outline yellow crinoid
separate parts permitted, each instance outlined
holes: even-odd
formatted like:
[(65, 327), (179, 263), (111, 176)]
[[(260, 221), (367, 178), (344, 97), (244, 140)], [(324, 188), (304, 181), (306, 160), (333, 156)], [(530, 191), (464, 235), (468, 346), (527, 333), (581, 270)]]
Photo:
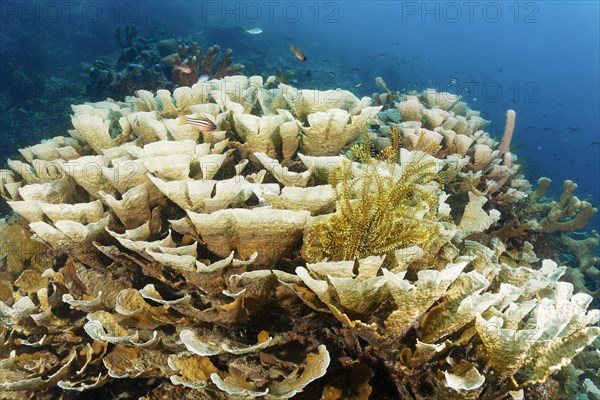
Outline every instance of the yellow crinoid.
[(437, 205), (440, 192), (438, 183), (440, 179), (435, 170), (435, 159), (429, 155), (437, 150), (437, 145), (433, 143), (426, 143), (422, 137), (419, 142), (418, 150), (406, 153), (408, 160), (401, 160), (402, 156), (386, 157), (385, 162), (372, 157), (368, 137), (365, 133), (363, 142), (355, 145), (351, 152), (351, 158), (360, 161), (360, 169), (354, 168), (350, 159), (330, 172), (329, 181), (335, 190), (336, 198), (336, 211), (324, 219), (314, 223), (306, 237), (305, 254), (308, 260), (312, 262), (328, 259), (333, 261), (358, 259), (373, 255), (383, 255), (398, 249), (416, 245), (425, 248), (434, 240), (440, 229), (437, 216)]

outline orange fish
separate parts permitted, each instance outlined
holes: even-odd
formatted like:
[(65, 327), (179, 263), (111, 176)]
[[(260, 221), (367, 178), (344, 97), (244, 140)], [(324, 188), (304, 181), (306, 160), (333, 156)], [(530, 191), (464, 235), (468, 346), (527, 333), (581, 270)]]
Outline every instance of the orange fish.
[(307, 58), (301, 50), (295, 47), (291, 44), (290, 47), (290, 49), (294, 54), (300, 61), (306, 61), (307, 59)]

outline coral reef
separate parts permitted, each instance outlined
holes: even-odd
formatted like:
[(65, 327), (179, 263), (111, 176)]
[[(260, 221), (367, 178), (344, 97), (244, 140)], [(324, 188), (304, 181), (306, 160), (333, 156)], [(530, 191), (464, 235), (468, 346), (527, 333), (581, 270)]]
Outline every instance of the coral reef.
[(134, 25), (125, 25), (125, 37), (122, 36), (120, 27), (116, 29), (115, 36), (115, 42), (119, 48), (127, 48), (133, 46), (137, 40), (137, 36), (138, 32)]
[(87, 70), (88, 80), (85, 91), (87, 99), (102, 100), (106, 98), (121, 100), (135, 91), (141, 89), (147, 89), (156, 90), (165, 88), (169, 89), (173, 88), (173, 83), (170, 79), (170, 68), (168, 76), (160, 63), (159, 43), (151, 39), (138, 37), (135, 27), (127, 25), (124, 39), (119, 28), (115, 33), (115, 43), (119, 50), (118, 55), (94, 60)]
[[(581, 200), (573, 194), (578, 186), (573, 182), (568, 180), (563, 183), (563, 191), (558, 201), (545, 197), (551, 182), (550, 178), (543, 177), (538, 180), (536, 190), (531, 193), (525, 201), (505, 213), (504, 223), (495, 230), (494, 234), (513, 247), (522, 247), (524, 239), (536, 245), (536, 250), (540, 253), (548, 251), (542, 247), (555, 246), (560, 246), (561, 242), (569, 248), (579, 262), (575, 270), (570, 269), (569, 278), (577, 287), (579, 291), (591, 293), (586, 287), (582, 276), (586, 275), (593, 281), (597, 281), (597, 269), (593, 266), (598, 264), (598, 256), (595, 251), (600, 247), (600, 241), (594, 238), (598, 235), (592, 231), (589, 240), (578, 242), (565, 235), (584, 228), (598, 210), (587, 201)], [(597, 290), (597, 284), (592, 291)]]
[[(21, 158), (8, 161), (9, 169), (0, 170), (0, 193), (19, 217), (0, 224), (0, 241), (29, 249), (16, 257), (9, 246), (2, 254), (10, 264), (11, 283), (0, 286), (1, 398), (65, 398), (79, 394), (96, 398), (327, 399), (355, 398), (462, 399), (558, 398), (574, 392), (569, 376), (589, 393), (597, 392), (597, 377), (580, 366), (598, 350), (585, 350), (600, 334), (600, 311), (590, 308), (592, 297), (560, 279), (566, 269), (549, 258), (559, 259), (558, 254), (537, 254), (534, 244), (513, 245), (495, 235), (508, 217), (509, 204), (539, 222), (522, 236), (559, 234), (550, 228), (582, 209), (572, 198), (571, 185), (564, 201), (539, 206), (540, 194), (532, 196), (529, 183), (517, 173), (514, 155), (507, 161), (490, 135), (482, 130), (487, 122), (454, 96), (429, 91), (405, 97), (386, 112), (349, 92), (297, 89), (282, 83), (270, 88), (276, 77), (237, 76), (200, 82), (171, 90), (137, 91), (135, 97), (72, 106), (72, 129), (67, 137), (60, 136), (20, 150)], [(184, 117), (204, 118), (214, 123), (215, 130), (199, 130)]]
[(231, 64), (233, 55), (233, 49), (227, 49), (223, 54), (221, 61), (215, 71), (215, 66), (217, 58), (220, 52), (220, 47), (216, 45), (210, 46), (204, 55), (194, 42), (191, 46), (179, 46), (177, 53), (167, 55), (161, 59), (161, 65), (168, 66), (172, 66), (172, 80), (180, 86), (191, 86), (198, 81), (199, 77), (217, 79), (237, 74), (243, 70), (244, 66), (240, 64)]
[(384, 91), (381, 93), (374, 92), (372, 96), (373, 100), (373, 104), (376, 106), (382, 106), (382, 110), (392, 109), (395, 108), (398, 95), (397, 93), (392, 93), (385, 82), (382, 77), (376, 77), (375, 82), (377, 86)]
[(287, 69), (289, 70), (281, 71), (280, 69), (276, 69), (273, 75), (277, 78), (277, 82), (287, 84), (293, 78), (295, 74), (294, 71)]
[(399, 101), (395, 103), (395, 109), (389, 109), (380, 114), (381, 126), (377, 140), (383, 143), (378, 147), (385, 147), (390, 130), (394, 128), (399, 131), (402, 147), (413, 150), (421, 134), (425, 135), (427, 139), (441, 145), (436, 157), (444, 160), (442, 176), (447, 183), (445, 189), (451, 196), (449, 203), (464, 203), (464, 197), (469, 191), (486, 197), (491, 204), (501, 205), (515, 203), (525, 198), (530, 188), (529, 184), (519, 172), (516, 157), (504, 149), (510, 142), (515, 119), (507, 119), (507, 127), (503, 147), (495, 150), (498, 144), (484, 129), (489, 122), (480, 117), (479, 112), (469, 109), (459, 96), (429, 89), (421, 93), (415, 93), (399, 96)]
[(197, 82), (200, 76), (219, 78), (239, 73), (244, 67), (240, 64), (232, 64), (233, 50), (228, 48), (223, 54), (219, 63), (216, 63), (220, 53), (220, 46), (214, 45), (208, 48), (205, 54), (196, 44), (185, 40), (165, 39), (158, 35), (150, 35), (144, 38), (138, 38), (136, 28), (128, 25), (123, 36), (120, 29), (116, 30), (115, 41), (120, 50), (117, 59), (95, 60), (87, 71), (89, 78), (86, 90), (87, 99), (102, 100), (108, 97), (113, 99), (120, 100), (140, 89), (155, 91), (163, 89), (172, 90), (176, 85), (183, 86), (190, 86)]
[[(574, 268), (568, 268), (567, 273), (569, 279), (576, 287), (578, 291), (584, 292), (589, 294), (596, 298), (600, 295), (600, 254), (597, 253), (600, 248), (600, 236), (597, 231), (592, 231), (581, 239), (577, 239), (566, 235), (561, 235), (561, 240), (570, 250), (574, 254), (576, 261)], [(586, 284), (586, 281), (593, 283), (591, 290)]]
[(536, 191), (532, 191), (532, 184), (522, 175), (518, 157), (509, 151), (516, 120), (516, 111), (507, 110), (505, 131), (499, 144), (484, 129), (488, 122), (480, 117), (479, 112), (471, 110), (457, 95), (428, 89), (423, 92), (400, 95), (395, 110), (389, 109), (379, 114), (380, 127), (372, 139), (376, 149), (383, 149), (390, 144), (390, 136), (394, 128), (398, 131), (401, 146), (409, 150), (414, 149), (420, 135), (424, 135), (430, 140), (439, 143), (440, 147), (435, 156), (442, 160), (440, 175), (444, 182), (444, 190), (449, 196), (447, 202), (451, 205), (453, 217), (459, 216), (469, 201), (468, 192), (486, 198), (485, 209), (498, 209), (502, 218), (487, 234), (500, 238), (507, 246), (509, 250), (524, 251), (524, 246), (533, 245), (536, 252), (551, 255), (550, 243), (560, 243), (560, 236), (553, 234), (577, 231), (584, 228), (597, 211), (588, 201), (580, 200), (574, 193), (578, 186), (572, 181), (565, 181), (563, 193), (558, 201), (544, 198), (551, 182), (548, 178), (539, 178)]
[(558, 202), (554, 201), (542, 201), (551, 183), (549, 178), (542, 177), (538, 181), (538, 186), (535, 192), (530, 196), (529, 201), (532, 204), (529, 208), (530, 213), (538, 213), (542, 216), (534, 220), (532, 219), (526, 223), (527, 229), (531, 229), (538, 232), (568, 232), (583, 229), (588, 222), (598, 211), (592, 204), (586, 201), (579, 200), (573, 193), (577, 188), (577, 184), (569, 180), (565, 181), (563, 185), (563, 191)]
[[(4, 107), (0, 121), (0, 129), (3, 133), (2, 138), (3, 144), (0, 148), (0, 156), (3, 162), (15, 152), (18, 148), (30, 145), (43, 138), (50, 138), (70, 128), (69, 111), (70, 104), (84, 101), (82, 85), (69, 78), (51, 77), (52, 76), (36, 77), (28, 76), (21, 67), (12, 67), (12, 74), (4, 77), (0, 93)], [(77, 71), (72, 73), (77, 76)], [(36, 135), (30, 135), (33, 131)]]

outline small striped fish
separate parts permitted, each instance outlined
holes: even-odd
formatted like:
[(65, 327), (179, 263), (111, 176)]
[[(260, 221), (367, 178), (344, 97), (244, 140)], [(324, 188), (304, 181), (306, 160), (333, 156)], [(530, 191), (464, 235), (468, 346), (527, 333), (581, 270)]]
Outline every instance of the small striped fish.
[(202, 132), (208, 132), (212, 131), (216, 129), (216, 125), (210, 120), (208, 118), (200, 117), (201, 118), (187, 117), (186, 115), (185, 119), (186, 123), (194, 126), (200, 130)]

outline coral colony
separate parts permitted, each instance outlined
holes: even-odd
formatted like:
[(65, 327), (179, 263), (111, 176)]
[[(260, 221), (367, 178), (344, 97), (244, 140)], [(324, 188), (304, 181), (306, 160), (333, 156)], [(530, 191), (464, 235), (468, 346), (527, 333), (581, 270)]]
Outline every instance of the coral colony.
[(221, 48), (217, 45), (209, 46), (205, 53), (196, 43), (185, 44), (174, 39), (153, 40), (149, 39), (137, 39), (137, 31), (132, 27), (126, 27), (125, 39), (121, 38), (121, 30), (117, 30), (115, 42), (120, 49), (118, 57), (113, 64), (100, 60), (96, 60), (87, 72), (89, 77), (86, 89), (86, 97), (99, 100), (107, 97), (121, 101), (127, 96), (140, 89), (156, 91), (160, 89), (172, 89), (175, 85), (184, 86), (192, 86), (202, 77), (216, 79), (240, 73), (245, 67), (241, 64), (233, 64), (233, 49), (226, 49), (221, 56)]
[[(72, 106), (73, 131), (19, 151), (22, 156), (8, 161), (9, 169), (0, 170), (0, 192), (16, 214), (0, 222), (2, 270), (0, 284), (1, 398), (45, 398), (238, 399), (549, 399), (597, 398), (598, 343), (600, 312), (590, 307), (600, 283), (594, 252), (600, 241), (596, 232), (584, 239), (564, 235), (583, 228), (597, 210), (575, 196), (576, 183), (568, 181), (558, 202), (545, 198), (550, 181), (542, 177), (535, 190), (521, 172), (518, 158), (509, 151), (516, 113), (509, 109), (502, 143), (483, 130), (488, 122), (455, 95), (432, 91), (395, 95), (378, 79), (385, 93), (359, 99), (347, 90), (299, 90), (271, 78), (235, 76), (206, 80), (173, 90), (137, 91), (133, 97)], [(213, 69), (215, 48), (202, 59), (197, 48), (180, 49), (173, 58), (173, 78), (182, 85)], [(558, 248), (569, 248), (580, 268), (563, 267)], [(205, 130), (185, 121), (212, 121)], [(213, 75), (222, 77), (228, 62)]]

